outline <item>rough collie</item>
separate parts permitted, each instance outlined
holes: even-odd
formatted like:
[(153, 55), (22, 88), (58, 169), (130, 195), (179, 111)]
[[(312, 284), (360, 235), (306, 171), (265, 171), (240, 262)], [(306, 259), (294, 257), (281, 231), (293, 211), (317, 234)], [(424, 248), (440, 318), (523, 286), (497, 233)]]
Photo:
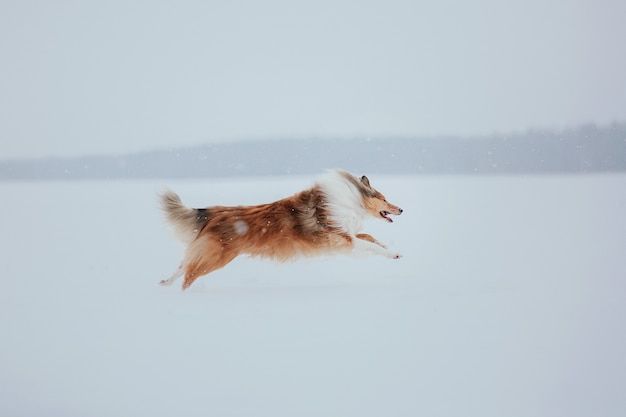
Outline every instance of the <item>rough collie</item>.
[(167, 190), (161, 197), (162, 208), (175, 233), (187, 246), (185, 257), (175, 273), (170, 278), (160, 281), (161, 285), (169, 285), (184, 274), (183, 290), (187, 288), (199, 277), (210, 273), (225, 266), (237, 256), (242, 254), (285, 261), (300, 255), (309, 256), (327, 253), (343, 252), (379, 254), (394, 259), (399, 259), (401, 254), (388, 250), (387, 246), (368, 234), (361, 234), (363, 220), (369, 216), (392, 222), (390, 215), (401, 215), (402, 209), (388, 202), (382, 194), (372, 187), (366, 175), (359, 178), (343, 170), (332, 170), (318, 178), (313, 187), (292, 196), (272, 203), (253, 206), (190, 208), (184, 206), (176, 193)]

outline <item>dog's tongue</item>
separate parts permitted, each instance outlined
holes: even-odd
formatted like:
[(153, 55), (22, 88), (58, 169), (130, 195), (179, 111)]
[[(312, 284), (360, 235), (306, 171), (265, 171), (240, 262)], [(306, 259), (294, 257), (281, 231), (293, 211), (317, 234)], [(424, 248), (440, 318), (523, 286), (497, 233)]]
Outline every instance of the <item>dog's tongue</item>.
[(385, 212), (381, 212), (381, 215), (389, 222), (393, 222), (393, 220), (391, 218), (389, 213)]

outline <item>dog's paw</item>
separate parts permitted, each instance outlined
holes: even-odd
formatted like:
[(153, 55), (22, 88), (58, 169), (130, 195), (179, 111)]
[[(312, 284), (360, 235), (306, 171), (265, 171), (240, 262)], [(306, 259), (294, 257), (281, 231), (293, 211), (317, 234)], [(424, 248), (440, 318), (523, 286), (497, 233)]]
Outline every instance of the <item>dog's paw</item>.
[(403, 255), (399, 253), (395, 252), (389, 252), (388, 257), (392, 259), (398, 259), (402, 258)]
[(163, 286), (167, 286), (171, 285), (173, 281), (168, 279), (164, 279), (159, 282), (159, 284)]

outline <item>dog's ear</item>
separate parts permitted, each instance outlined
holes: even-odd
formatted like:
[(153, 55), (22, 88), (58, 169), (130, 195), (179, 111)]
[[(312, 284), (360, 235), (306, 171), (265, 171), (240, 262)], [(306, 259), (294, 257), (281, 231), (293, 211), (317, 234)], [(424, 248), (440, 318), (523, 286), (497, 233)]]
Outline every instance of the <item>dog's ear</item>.
[(367, 187), (371, 187), (369, 181), (369, 180), (365, 175), (361, 177), (361, 182)]

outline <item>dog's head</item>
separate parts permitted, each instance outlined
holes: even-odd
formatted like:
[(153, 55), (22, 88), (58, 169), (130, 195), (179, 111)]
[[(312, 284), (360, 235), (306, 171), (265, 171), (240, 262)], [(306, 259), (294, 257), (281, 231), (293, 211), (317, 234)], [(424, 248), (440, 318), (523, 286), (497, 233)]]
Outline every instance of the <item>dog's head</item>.
[(399, 215), (404, 211), (399, 207), (387, 201), (384, 195), (372, 187), (367, 176), (362, 176), (358, 181), (359, 185), (359, 189), (361, 192), (364, 206), (367, 212), (373, 216), (379, 218), (383, 218), (389, 222), (394, 222), (390, 216), (391, 215)]

